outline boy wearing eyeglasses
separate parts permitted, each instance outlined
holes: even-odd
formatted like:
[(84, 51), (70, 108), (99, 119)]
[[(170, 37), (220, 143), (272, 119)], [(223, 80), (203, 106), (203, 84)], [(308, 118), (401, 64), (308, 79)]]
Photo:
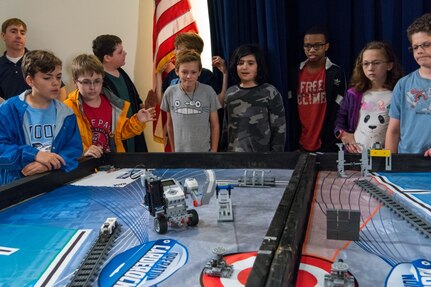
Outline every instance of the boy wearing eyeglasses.
[(103, 83), (104, 69), (102, 64), (95, 55), (80, 54), (72, 62), (72, 78), (77, 89), (69, 94), (68, 98), (64, 103), (72, 109), (76, 115), (84, 149), (84, 156), (91, 156), (97, 158), (101, 157), (104, 152), (126, 152), (122, 141), (142, 133), (145, 127), (145, 123), (154, 120), (155, 112), (153, 107), (147, 110), (143, 109), (139, 109), (137, 113), (128, 118), (127, 113), (130, 106), (129, 102), (119, 98), (108, 89), (102, 87)]
[(411, 50), (414, 58), (420, 67), (416, 70), (400, 79), (394, 88), (389, 114), (390, 118), (385, 141), (385, 148), (390, 150), (394, 153), (422, 153), (426, 156), (431, 156), (431, 60), (431, 13), (423, 15), (415, 20), (407, 29), (407, 35), (411, 46), (409, 50)]
[(338, 109), (345, 92), (346, 86), (345, 73), (339, 66), (333, 63), (326, 57), (326, 53), (329, 48), (328, 36), (326, 30), (321, 27), (313, 27), (305, 33), (303, 46), (305, 54), (307, 58), (304, 62), (300, 63), (299, 70), (296, 76), (289, 77), (291, 90), (289, 91), (290, 109), (290, 150), (301, 150), (311, 152), (320, 151), (325, 152), (338, 150), (335, 144), (337, 140), (333, 133), (335, 120)]
[(0, 164), (0, 185), (5, 184), (23, 177), (42, 173), (47, 171), (61, 169), (68, 172), (79, 166), (77, 160), (82, 154), (82, 145), (75, 115), (70, 109), (57, 99), (61, 90), (62, 61), (50, 52), (38, 50), (26, 53), (22, 61), (22, 73), (27, 84), (31, 88), (16, 96), (10, 98), (0, 105)]

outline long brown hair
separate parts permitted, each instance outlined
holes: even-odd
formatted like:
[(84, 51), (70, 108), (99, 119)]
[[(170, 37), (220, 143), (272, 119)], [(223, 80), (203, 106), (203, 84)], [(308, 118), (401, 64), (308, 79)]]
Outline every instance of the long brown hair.
[(350, 85), (354, 88), (359, 92), (364, 92), (368, 90), (372, 87), (371, 81), (365, 76), (362, 65), (363, 59), (363, 55), (366, 50), (370, 50), (374, 49), (382, 51), (385, 57), (387, 62), (393, 63), (393, 66), (391, 70), (387, 71), (387, 76), (383, 87), (389, 90), (393, 90), (394, 87), (397, 82), (403, 75), (402, 68), (400, 64), (397, 59), (396, 55), (392, 47), (387, 43), (380, 41), (374, 41), (366, 44), (357, 57), (353, 71), (351, 80)]

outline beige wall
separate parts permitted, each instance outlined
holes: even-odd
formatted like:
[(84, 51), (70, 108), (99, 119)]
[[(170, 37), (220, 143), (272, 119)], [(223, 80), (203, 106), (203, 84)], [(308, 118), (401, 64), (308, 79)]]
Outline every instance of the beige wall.
[[(28, 25), (27, 44), (28, 49), (48, 49), (55, 53), (63, 62), (63, 79), (69, 92), (74, 88), (71, 79), (70, 63), (75, 56), (81, 53), (92, 53), (91, 46), (92, 40), (100, 34), (114, 34), (120, 37), (128, 54), (124, 68), (134, 81), (143, 99), (152, 85), (151, 67), (152, 57), (152, 21), (154, 5), (152, 0), (37, 0), (33, 1), (25, 0), (0, 0), (0, 22), (13, 17), (21, 18)], [(149, 133), (145, 135), (152, 151), (161, 150), (162, 146), (158, 144), (152, 143), (151, 125), (146, 129)], [(0, 40), (0, 50), (4, 51), (4, 43)]]
[[(91, 46), (92, 40), (100, 34), (114, 34), (120, 37), (127, 52), (126, 65), (123, 67), (135, 83), (142, 99), (144, 100), (148, 91), (153, 87), (152, 64), (152, 33), (154, 4), (154, 0), (0, 0), (0, 22), (13, 17), (21, 18), (28, 25), (27, 44), (28, 49), (48, 49), (55, 53), (63, 62), (63, 79), (69, 92), (74, 88), (71, 79), (70, 63), (75, 56), (81, 53), (92, 53)], [(207, 8), (202, 6), (202, 0), (192, 0), (193, 12), (197, 20), (200, 32), (206, 44), (203, 56), (204, 66), (208, 67), (210, 62), (210, 55), (208, 15), (201, 12)], [(163, 151), (163, 145), (152, 142), (152, 129), (151, 125), (146, 128), (146, 137), (150, 151)], [(0, 40), (0, 51), (4, 51), (4, 43)]]
[[(2, 22), (8, 18), (15, 17), (20, 18), (28, 25), (27, 46), (30, 50), (39, 49), (47, 49), (52, 51), (63, 60), (63, 68), (64, 80), (68, 89), (72, 88), (71, 83), (70, 64), (72, 59), (80, 53), (92, 53), (91, 46), (92, 40), (100, 34), (115, 34), (122, 38), (126, 50), (129, 54), (125, 68), (127, 72), (132, 73), (134, 69), (134, 65), (137, 43), (137, 35), (139, 4), (139, 0), (129, 0), (125, 1), (115, 0), (39, 0), (35, 1), (21, 0), (0, 0), (0, 21)], [(4, 51), (4, 42), (1, 47)]]

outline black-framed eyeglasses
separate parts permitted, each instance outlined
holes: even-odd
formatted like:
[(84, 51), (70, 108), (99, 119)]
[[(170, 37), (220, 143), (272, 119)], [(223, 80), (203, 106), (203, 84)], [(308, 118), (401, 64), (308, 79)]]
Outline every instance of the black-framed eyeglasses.
[(408, 50), (411, 52), (416, 51), (420, 48), (423, 48), (421, 49), (425, 50), (431, 47), (431, 41), (426, 41), (421, 44), (417, 45), (413, 45), (410, 47), (408, 47)]
[(314, 44), (304, 44), (303, 47), (305, 50), (311, 50), (313, 48), (315, 50), (320, 50), (323, 46), (327, 44), (328, 43), (316, 43)]
[(84, 86), (90, 87), (91, 86), (99, 86), (103, 84), (103, 80), (102, 78), (98, 78), (93, 81), (86, 79), (85, 79), (81, 81), (79, 80), (75, 80), (79, 83)]
[(379, 60), (375, 60), (375, 61), (368, 62), (366, 61), (361, 63), (362, 67), (367, 68), (372, 65), (373, 66), (377, 67), (378, 66), (379, 66), (384, 63), (388, 63), (388, 61)]

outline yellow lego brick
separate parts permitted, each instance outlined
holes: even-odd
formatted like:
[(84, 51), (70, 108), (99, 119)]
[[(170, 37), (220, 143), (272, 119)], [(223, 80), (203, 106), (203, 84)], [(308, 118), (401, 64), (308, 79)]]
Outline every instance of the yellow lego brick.
[(373, 157), (390, 157), (391, 155), (391, 154), (390, 150), (370, 150), (370, 156)]

